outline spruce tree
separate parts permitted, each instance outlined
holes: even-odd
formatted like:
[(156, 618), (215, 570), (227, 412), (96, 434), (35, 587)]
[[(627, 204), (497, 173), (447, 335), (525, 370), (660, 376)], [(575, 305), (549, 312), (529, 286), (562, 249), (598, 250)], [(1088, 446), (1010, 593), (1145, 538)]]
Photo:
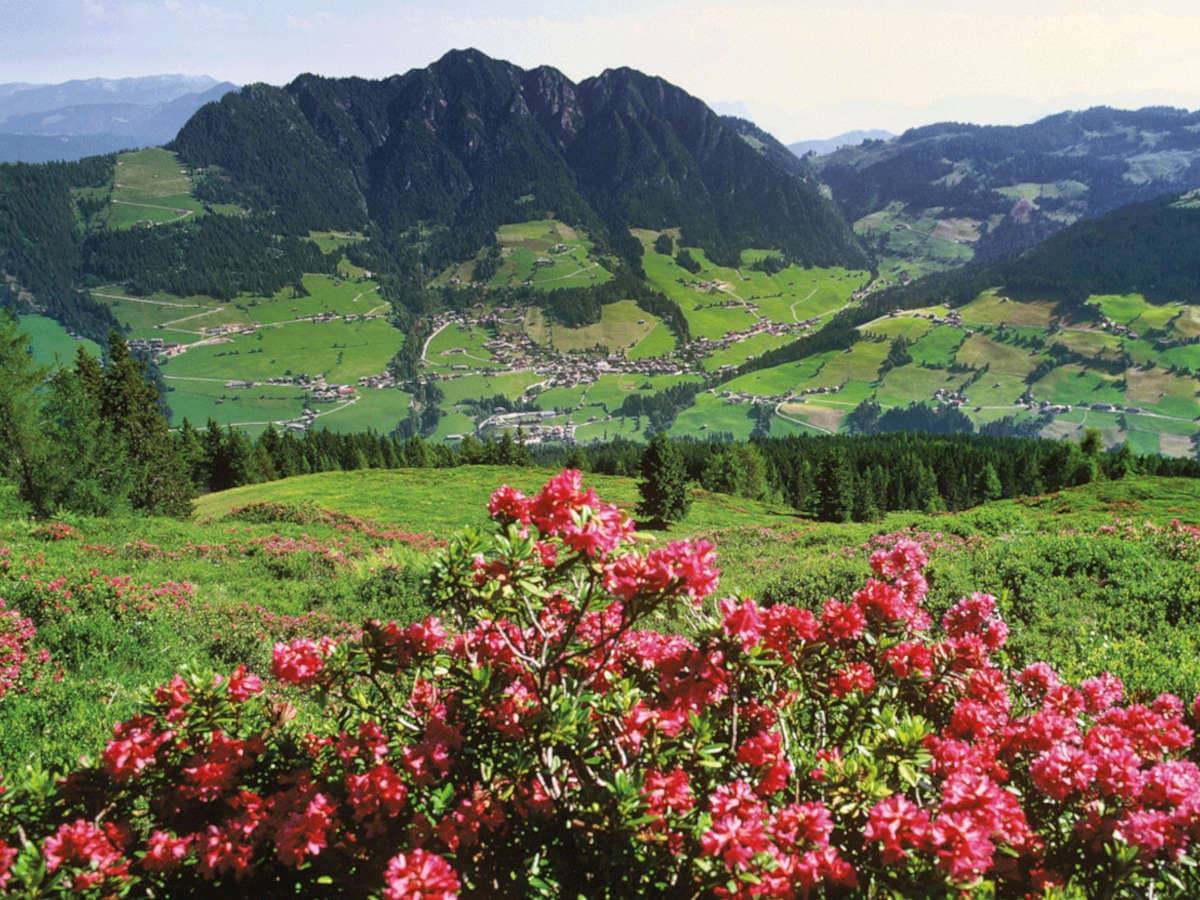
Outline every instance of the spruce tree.
[(43, 465), (49, 452), (38, 422), (39, 405), (38, 394), (45, 374), (31, 360), (26, 336), (19, 331), (16, 321), (0, 310), (0, 475), (11, 477), (17, 485), (21, 498), (31, 505), (36, 514), (43, 515), (49, 512), (48, 486), (43, 475)]
[(638, 514), (659, 527), (665, 527), (684, 518), (688, 513), (691, 503), (683, 457), (678, 448), (664, 433), (660, 432), (651, 440), (642, 456), (639, 490), (642, 499), (638, 506)]
[(109, 357), (100, 388), (100, 413), (124, 442), (133, 479), (132, 501), (134, 508), (155, 514), (184, 515), (190, 514), (193, 491), (189, 472), (159, 408), (157, 391), (146, 381), (143, 365), (130, 355), (126, 342), (114, 331), (109, 338)]
[(816, 474), (815, 483), (817, 498), (816, 514), (819, 520), (834, 522), (845, 522), (851, 519), (855, 495), (854, 473), (844, 450), (839, 447), (834, 447), (826, 454)]

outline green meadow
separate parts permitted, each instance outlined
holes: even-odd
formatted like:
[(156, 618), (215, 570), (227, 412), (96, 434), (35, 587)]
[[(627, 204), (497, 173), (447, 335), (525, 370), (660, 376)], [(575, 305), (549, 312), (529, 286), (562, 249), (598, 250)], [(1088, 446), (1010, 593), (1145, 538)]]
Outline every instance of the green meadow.
[(161, 148), (148, 148), (140, 151), (121, 153), (117, 157), (112, 190), (108, 207), (99, 216), (103, 227), (116, 230), (142, 225), (152, 225), (181, 221), (190, 217), (204, 214), (204, 206), (191, 196), (192, 184), (190, 176), (174, 154)]

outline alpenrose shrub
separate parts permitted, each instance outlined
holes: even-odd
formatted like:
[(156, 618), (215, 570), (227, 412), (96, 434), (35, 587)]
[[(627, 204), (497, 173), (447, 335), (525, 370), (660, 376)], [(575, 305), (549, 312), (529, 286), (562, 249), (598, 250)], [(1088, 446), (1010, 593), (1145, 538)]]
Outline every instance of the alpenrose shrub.
[(494, 535), (468, 534), (445, 549), (435, 566), (430, 593), (449, 618), (402, 625), (370, 622), (357, 635), (276, 643), (271, 681), (240, 668), (226, 676), (180, 675), (153, 693), (140, 714), (118, 725), (99, 758), (58, 781), (13, 788), (0, 802), (0, 884), (17, 893), (85, 892), (94, 895), (261, 895), (421, 897), (528, 895), (809, 896), (1043, 895), (1061, 890), (1092, 895), (1187, 892), (1195, 887), (1188, 850), (1200, 833), (1200, 771), (1191, 758), (1196, 710), (1165, 694), (1148, 704), (1126, 701), (1121, 684), (1106, 674), (1069, 686), (1044, 662), (1013, 671), (1005, 660), (1006, 627), (987, 594), (966, 596), (935, 626), (923, 609), (925, 554), (917, 543), (903, 540), (870, 556), (874, 577), (852, 596), (830, 599), (819, 612), (738, 598), (704, 602), (718, 586), (713, 549), (701, 540), (644, 548), (628, 518), (581, 487), (579, 472), (564, 471), (530, 499), (505, 486), (491, 498)]

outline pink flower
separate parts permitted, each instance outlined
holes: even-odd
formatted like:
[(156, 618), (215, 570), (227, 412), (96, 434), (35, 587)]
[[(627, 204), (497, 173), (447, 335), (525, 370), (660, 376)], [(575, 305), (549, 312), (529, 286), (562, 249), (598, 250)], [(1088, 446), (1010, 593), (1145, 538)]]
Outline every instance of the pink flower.
[(0, 889), (4, 889), (7, 885), (11, 877), (11, 870), (12, 864), (16, 857), (18, 851), (14, 848), (8, 846), (3, 839), (0, 839)]
[(144, 869), (151, 872), (170, 872), (178, 869), (190, 851), (194, 841), (193, 836), (177, 837), (163, 831), (157, 830), (150, 835), (147, 849), (140, 862)]
[(895, 865), (907, 857), (910, 849), (925, 849), (930, 842), (930, 815), (898, 793), (876, 804), (869, 813), (867, 825), (863, 833), (864, 841), (878, 843), (881, 847), (882, 862), (886, 865)]
[(451, 900), (457, 896), (460, 888), (460, 882), (452, 867), (441, 857), (419, 848), (395, 856), (389, 861), (385, 875), (385, 887), (382, 894), (383, 900)]
[(262, 681), (256, 674), (247, 671), (246, 666), (242, 663), (229, 677), (227, 687), (227, 695), (233, 703), (244, 703), (251, 696), (261, 693), (262, 689)]
[(275, 677), (282, 681), (299, 686), (312, 685), (320, 680), (325, 660), (334, 648), (334, 642), (328, 638), (322, 638), (319, 643), (307, 638), (299, 638), (288, 644), (280, 643), (274, 644), (272, 670)]
[(822, 612), (821, 621), (828, 639), (833, 642), (851, 641), (857, 639), (861, 635), (866, 623), (865, 617), (860, 609), (853, 604), (844, 604), (831, 598), (824, 605)]
[(829, 688), (832, 696), (841, 698), (855, 692), (868, 695), (874, 687), (875, 681), (874, 675), (869, 665), (860, 662), (848, 664), (835, 672), (829, 682)]
[(297, 867), (308, 857), (316, 856), (326, 847), (330, 833), (335, 826), (335, 805), (322, 793), (315, 793), (301, 809), (297, 809), (282, 822), (275, 835), (277, 854), (281, 862), (288, 866)]
[(520, 492), (507, 485), (503, 485), (492, 494), (488, 504), (488, 511), (490, 516), (501, 521), (510, 521), (528, 524), (530, 520), (529, 500)]

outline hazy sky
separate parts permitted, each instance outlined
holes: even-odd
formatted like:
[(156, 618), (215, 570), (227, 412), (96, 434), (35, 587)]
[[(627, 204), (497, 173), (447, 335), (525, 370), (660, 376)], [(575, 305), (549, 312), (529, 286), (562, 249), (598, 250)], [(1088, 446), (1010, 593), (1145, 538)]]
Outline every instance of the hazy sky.
[(117, 77), (172, 72), (207, 74), (231, 81), (285, 83), (301, 72), (378, 77), (426, 65), (451, 48), (473, 47), (524, 66), (551, 63), (576, 80), (622, 64), (665, 77), (723, 111), (739, 110), (785, 141), (824, 137), (855, 128), (900, 129), (943, 119), (996, 123), (1025, 122), (1052, 111), (1102, 104), (1124, 107), (1161, 104), (1200, 108), (1200, 4), (1193, 0), (1138, 3), (1103, 0), (883, 0), (698, 3), (663, 1), (584, 3), (576, 0), (427, 2), (390, 0), (0, 0), (0, 81), (52, 82), (95, 76)]

